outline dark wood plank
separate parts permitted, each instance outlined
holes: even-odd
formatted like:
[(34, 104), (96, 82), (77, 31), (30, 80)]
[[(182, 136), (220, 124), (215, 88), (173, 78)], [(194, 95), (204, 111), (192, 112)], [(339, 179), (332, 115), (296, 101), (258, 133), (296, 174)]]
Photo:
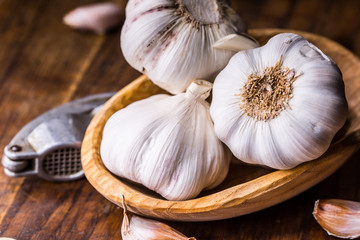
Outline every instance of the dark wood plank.
[[(54, 1), (40, 0), (27, 1), (13, 0), (0, 0), (0, 113), (0, 144), (1, 150), (5, 146), (22, 126), (41, 113), (67, 101), (91, 94), (118, 90), (140, 75), (125, 62), (119, 47), (119, 29), (104, 36), (74, 31), (62, 24), (62, 16), (72, 8), (96, 0), (58, 0)], [(120, 239), (122, 210), (98, 194), (85, 179), (69, 183), (51, 183), (33, 177), (19, 178), (8, 178), (0, 166), (0, 236), (21, 239)], [(166, 222), (187, 235), (205, 239), (336, 239), (328, 236), (315, 221), (311, 214), (315, 200), (321, 198), (339, 198), (360, 201), (360, 183), (357, 172), (360, 167), (359, 152), (333, 175), (315, 187), (292, 199), (263, 211), (232, 219), (202, 223)], [(247, 23), (249, 28), (266, 28), (273, 27), (288, 28), (312, 32), (323, 35), (337, 41), (360, 56), (360, 19), (358, 15), (360, 2), (355, 0), (340, 1), (310, 0), (267, 0), (239, 1), (231, 0), (232, 5)], [(118, 4), (125, 6), (126, 1), (118, 0)]]

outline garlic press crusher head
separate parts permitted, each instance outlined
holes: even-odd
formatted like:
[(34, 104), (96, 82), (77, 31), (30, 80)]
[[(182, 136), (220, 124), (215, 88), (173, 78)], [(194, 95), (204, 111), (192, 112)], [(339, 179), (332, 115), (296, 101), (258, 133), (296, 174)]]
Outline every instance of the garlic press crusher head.
[(81, 165), (81, 159), (80, 150), (82, 141), (87, 127), (96, 111), (115, 93), (104, 93), (90, 96), (73, 101), (53, 109), (39, 116), (23, 127), (14, 137), (4, 149), (4, 154), (2, 158), (5, 174), (12, 177), (35, 175), (46, 180), (53, 181), (72, 181), (83, 177), (84, 175)]

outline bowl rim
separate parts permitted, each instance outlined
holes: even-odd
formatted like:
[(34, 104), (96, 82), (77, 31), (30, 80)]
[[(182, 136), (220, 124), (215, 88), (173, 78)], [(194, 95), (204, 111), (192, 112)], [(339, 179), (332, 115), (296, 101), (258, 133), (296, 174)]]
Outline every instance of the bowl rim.
[[(106, 198), (120, 207), (122, 202), (121, 194), (125, 195), (128, 210), (137, 214), (161, 219), (185, 221), (203, 221), (223, 219), (239, 216), (250, 213), (272, 206), (288, 199), (304, 191), (318, 183), (330, 175), (336, 170), (358, 149), (358, 145), (349, 144), (344, 140), (331, 145), (327, 152), (318, 159), (304, 163), (292, 169), (286, 170), (278, 170), (244, 183), (239, 184), (212, 194), (184, 201), (171, 201), (150, 196), (132, 188), (109, 172), (101, 162), (100, 149), (102, 130), (107, 119), (117, 110), (113, 105), (116, 100), (129, 98), (129, 93), (134, 89), (139, 89), (153, 85), (146, 76), (142, 75), (115, 94), (93, 118), (85, 134), (81, 150), (81, 159), (85, 175), (92, 186)], [(321, 36), (311, 33), (286, 29), (253, 29), (248, 32), (255, 37), (261, 35), (267, 36), (285, 32), (292, 32), (308, 38), (326, 42), (335, 51), (340, 51), (347, 56), (347, 60), (360, 66), (360, 61), (355, 55), (336, 42)], [(161, 89), (154, 89), (155, 93), (160, 93)]]

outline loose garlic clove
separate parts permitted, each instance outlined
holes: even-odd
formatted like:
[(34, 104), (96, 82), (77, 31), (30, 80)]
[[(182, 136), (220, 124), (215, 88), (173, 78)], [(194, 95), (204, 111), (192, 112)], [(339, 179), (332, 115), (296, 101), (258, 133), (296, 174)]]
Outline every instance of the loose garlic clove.
[(215, 135), (209, 111), (209, 104), (205, 99), (209, 96), (212, 84), (202, 80), (197, 80), (188, 87), (187, 92), (174, 96), (163, 94), (157, 95), (135, 102), (111, 116), (105, 125), (101, 147), (101, 157), (106, 167), (114, 174), (141, 184), (158, 193), (168, 200), (183, 200), (196, 197), (204, 189), (210, 189), (220, 184), (225, 178), (227, 174), (231, 155)]
[(260, 46), (257, 41), (250, 36), (245, 34), (240, 35), (238, 34), (230, 34), (220, 39), (211, 46), (214, 48), (219, 49), (230, 50), (238, 52), (238, 51), (256, 48)]
[(192, 237), (189, 238), (184, 235), (173, 228), (163, 223), (154, 220), (143, 218), (133, 214), (127, 212), (125, 201), (123, 195), (123, 205), (124, 215), (123, 219), (121, 232), (123, 240), (183, 240), (196, 240), (196, 238)]
[(131, 66), (145, 74), (157, 85), (172, 93), (181, 93), (187, 88), (193, 79), (199, 78), (213, 80), (212, 78), (223, 68), (234, 53), (233, 51), (213, 49), (212, 44), (222, 37), (235, 33), (240, 34), (246, 31), (245, 25), (239, 16), (222, 0), (208, 0), (204, 1), (194, 0), (158, 0), (152, 1), (148, 0), (142, 1), (130, 0), (126, 8), (126, 19), (121, 34), (121, 47), (124, 57)]
[(119, 25), (121, 21), (123, 13), (121, 9), (115, 4), (111, 2), (104, 2), (102, 3), (92, 4), (79, 7), (73, 10), (64, 16), (63, 22), (73, 28), (77, 29), (94, 31), (98, 34), (104, 34), (106, 31)]
[(343, 200), (333, 199), (328, 200), (317, 200), (315, 203), (313, 215), (317, 221), (328, 234), (331, 235), (342, 238), (352, 239), (360, 237), (360, 202), (349, 201)]
[(288, 169), (296, 166), (301, 163), (315, 159), (322, 155), (328, 148), (336, 132), (344, 125), (347, 115), (347, 105), (341, 72), (334, 62), (317, 48), (300, 36), (295, 34), (285, 33), (274, 36), (265, 46), (254, 49), (241, 51), (234, 55), (225, 68), (216, 78), (213, 89), (213, 97), (210, 110), (215, 126), (215, 131), (217, 135), (230, 149), (237, 158), (248, 163), (263, 165), (278, 169)]

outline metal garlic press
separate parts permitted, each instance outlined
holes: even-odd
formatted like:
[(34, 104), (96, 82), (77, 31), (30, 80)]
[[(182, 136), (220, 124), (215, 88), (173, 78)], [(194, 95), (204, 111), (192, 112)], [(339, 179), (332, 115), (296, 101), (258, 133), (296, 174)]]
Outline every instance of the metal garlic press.
[(34, 119), (20, 130), (5, 148), (2, 162), (6, 175), (13, 177), (35, 175), (49, 181), (69, 181), (78, 179), (84, 176), (81, 164), (80, 147), (87, 127), (93, 116), (98, 110), (114, 93), (104, 93), (90, 96), (64, 104), (45, 113)]

